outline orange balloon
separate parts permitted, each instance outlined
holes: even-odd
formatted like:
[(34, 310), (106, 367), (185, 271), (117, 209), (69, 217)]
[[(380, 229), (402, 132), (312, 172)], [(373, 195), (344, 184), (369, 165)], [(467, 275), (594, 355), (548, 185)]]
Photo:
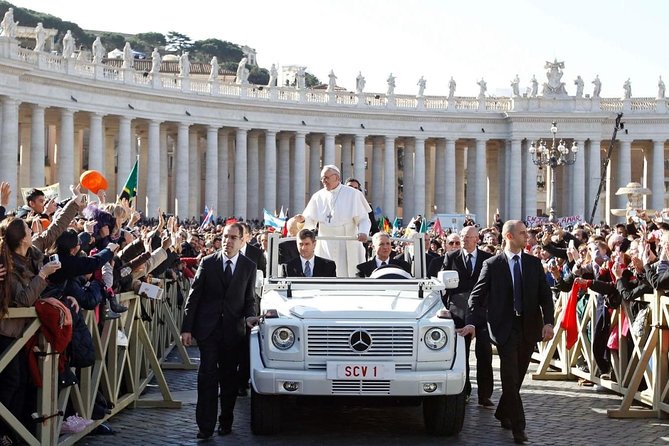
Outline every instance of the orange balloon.
[(81, 185), (96, 195), (101, 189), (106, 190), (108, 186), (107, 180), (102, 173), (96, 170), (87, 170), (81, 174), (80, 179)]

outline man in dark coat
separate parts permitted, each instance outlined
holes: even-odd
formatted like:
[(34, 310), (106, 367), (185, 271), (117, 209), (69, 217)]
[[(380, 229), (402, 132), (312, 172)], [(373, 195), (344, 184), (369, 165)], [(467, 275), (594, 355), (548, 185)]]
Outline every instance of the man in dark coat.
[(392, 248), (389, 234), (382, 232), (377, 232), (372, 238), (372, 243), (375, 254), (375, 258), (357, 265), (357, 277), (369, 277), (376, 268), (388, 265), (394, 265), (399, 267), (409, 273), (411, 272), (411, 267), (407, 262), (399, 258), (391, 258)]
[(316, 237), (314, 232), (308, 229), (302, 229), (298, 234), (296, 244), (299, 252), (299, 256), (282, 265), (283, 269), (283, 275), (286, 277), (336, 277), (336, 265), (334, 261), (313, 255), (316, 244)]

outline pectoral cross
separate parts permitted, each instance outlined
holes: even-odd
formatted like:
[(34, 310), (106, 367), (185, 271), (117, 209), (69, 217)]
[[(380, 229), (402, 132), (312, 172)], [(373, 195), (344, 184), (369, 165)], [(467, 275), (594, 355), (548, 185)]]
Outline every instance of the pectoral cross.
[(330, 222), (331, 224), (331, 220), (332, 216), (330, 212), (326, 217), (329, 224)]

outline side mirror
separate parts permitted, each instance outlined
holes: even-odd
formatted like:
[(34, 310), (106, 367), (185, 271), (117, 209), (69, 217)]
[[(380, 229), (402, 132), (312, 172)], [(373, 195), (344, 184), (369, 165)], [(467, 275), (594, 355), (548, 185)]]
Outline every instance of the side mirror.
[(448, 270), (446, 271), (440, 271), (437, 276), (437, 280), (444, 284), (446, 289), (453, 289), (458, 287), (459, 281), (459, 276), (457, 271)]

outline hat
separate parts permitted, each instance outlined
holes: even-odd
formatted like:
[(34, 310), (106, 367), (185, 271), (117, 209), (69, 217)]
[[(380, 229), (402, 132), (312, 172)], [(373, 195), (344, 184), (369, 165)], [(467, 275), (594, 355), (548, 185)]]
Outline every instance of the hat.
[(66, 252), (77, 246), (79, 243), (78, 235), (76, 231), (72, 229), (66, 229), (56, 240), (56, 245), (58, 252)]

